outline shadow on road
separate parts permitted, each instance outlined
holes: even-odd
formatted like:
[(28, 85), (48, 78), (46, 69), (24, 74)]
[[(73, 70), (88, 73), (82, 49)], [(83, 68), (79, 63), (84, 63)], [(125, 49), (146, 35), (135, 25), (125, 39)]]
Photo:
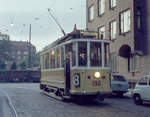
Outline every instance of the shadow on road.
[(120, 96), (114, 95), (110, 95), (106, 98), (117, 99), (131, 99), (131, 97), (125, 96)]

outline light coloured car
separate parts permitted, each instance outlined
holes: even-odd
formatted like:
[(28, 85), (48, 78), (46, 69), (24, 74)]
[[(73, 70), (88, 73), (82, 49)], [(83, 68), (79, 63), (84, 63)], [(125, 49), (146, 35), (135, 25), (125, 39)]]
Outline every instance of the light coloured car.
[(137, 83), (133, 91), (132, 90), (132, 94), (135, 104), (139, 105), (142, 104), (143, 101), (150, 101), (150, 75), (146, 75), (142, 77)]
[(117, 74), (111, 74), (111, 84), (112, 94), (116, 94), (118, 96), (124, 96), (122, 95), (128, 91), (129, 84), (128, 83), (128, 82), (123, 75)]

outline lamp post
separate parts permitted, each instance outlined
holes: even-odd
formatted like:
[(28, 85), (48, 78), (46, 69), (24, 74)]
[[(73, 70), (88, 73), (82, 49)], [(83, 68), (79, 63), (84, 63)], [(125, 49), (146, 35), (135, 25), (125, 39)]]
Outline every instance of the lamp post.
[(29, 52), (28, 63), (28, 67), (30, 70), (32, 66), (31, 65), (31, 25), (30, 23), (29, 32)]

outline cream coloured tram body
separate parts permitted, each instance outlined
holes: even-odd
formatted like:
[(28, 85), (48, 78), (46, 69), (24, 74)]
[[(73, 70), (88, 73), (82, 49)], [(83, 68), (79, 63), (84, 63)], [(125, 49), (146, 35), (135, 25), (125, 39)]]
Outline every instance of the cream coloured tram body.
[(41, 53), (41, 70), (40, 89), (47, 94), (53, 96), (64, 98), (71, 98), (73, 97), (78, 98), (83, 96), (84, 97), (92, 97), (92, 99), (98, 97), (102, 97), (103, 100), (104, 95), (109, 94), (111, 93), (110, 84), (110, 77), (109, 56), (109, 40), (105, 40), (99, 39), (92, 35), (89, 36), (86, 31), (86, 35), (82, 36), (80, 31), (79, 33), (75, 34), (71, 33), (64, 37), (56, 41), (50, 45), (45, 48)]

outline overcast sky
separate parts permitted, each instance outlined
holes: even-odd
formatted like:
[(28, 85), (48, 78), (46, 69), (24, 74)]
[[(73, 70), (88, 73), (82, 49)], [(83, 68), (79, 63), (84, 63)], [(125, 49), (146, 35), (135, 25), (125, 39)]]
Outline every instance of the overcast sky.
[[(77, 28), (80, 29), (85, 29), (86, 21), (86, 0), (0, 0), (0, 32), (9, 34), (11, 40), (26, 41), (29, 39), (29, 25), (31, 22), (32, 26), (32, 42), (36, 47), (38, 51), (40, 50), (45, 46), (49, 44), (55, 40), (63, 36), (60, 30), (57, 25), (54, 21), (50, 16), (47, 10), (47, 8), (51, 8), (53, 14), (57, 19), (60, 24), (61, 24), (67, 34), (73, 30), (74, 24), (77, 24)], [(15, 24), (12, 27), (11, 24)], [(39, 18), (39, 20), (36, 19)]]

